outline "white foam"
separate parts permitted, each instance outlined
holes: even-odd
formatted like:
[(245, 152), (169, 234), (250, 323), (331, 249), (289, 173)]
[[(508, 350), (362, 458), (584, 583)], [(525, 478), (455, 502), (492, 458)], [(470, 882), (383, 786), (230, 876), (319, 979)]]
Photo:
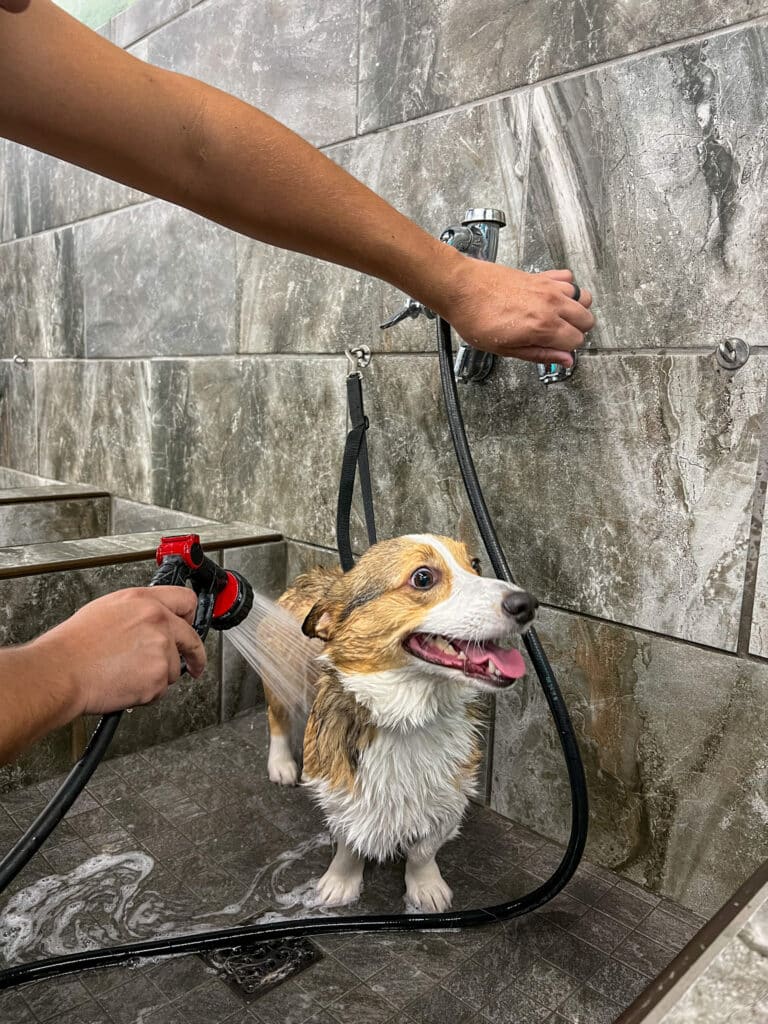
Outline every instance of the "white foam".
[(203, 931), (249, 917), (266, 900), (286, 908), (287, 913), (270, 912), (257, 919), (262, 922), (289, 920), (303, 914), (304, 909), (315, 906), (315, 879), (308, 879), (287, 892), (282, 889), (280, 883), (287, 870), (316, 850), (331, 845), (327, 833), (319, 833), (283, 852), (257, 870), (241, 898), (223, 907), (190, 914), (188, 905), (162, 896), (151, 888), (154, 859), (145, 852), (134, 851), (94, 856), (66, 874), (48, 876), (33, 883), (10, 898), (0, 917), (0, 959), (8, 963), (43, 955), (56, 956), (122, 942)]

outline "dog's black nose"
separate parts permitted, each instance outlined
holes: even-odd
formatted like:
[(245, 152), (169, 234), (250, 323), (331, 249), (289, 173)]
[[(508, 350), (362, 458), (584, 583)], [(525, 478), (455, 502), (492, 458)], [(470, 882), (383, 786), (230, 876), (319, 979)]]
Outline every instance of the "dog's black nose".
[(517, 625), (523, 626), (532, 621), (538, 602), (534, 596), (525, 591), (517, 590), (506, 595), (502, 602), (502, 607), (505, 613), (515, 619)]

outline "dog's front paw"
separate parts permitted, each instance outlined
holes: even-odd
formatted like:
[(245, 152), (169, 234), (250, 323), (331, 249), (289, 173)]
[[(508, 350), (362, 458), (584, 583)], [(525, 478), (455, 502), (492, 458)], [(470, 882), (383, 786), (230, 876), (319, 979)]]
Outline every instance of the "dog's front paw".
[(273, 756), (271, 752), (268, 761), (268, 776), (271, 782), (286, 786), (295, 786), (298, 781), (298, 766), (292, 758), (283, 754)]
[(343, 874), (330, 868), (317, 882), (317, 892), (320, 904), (327, 906), (339, 906), (355, 902), (360, 895), (362, 880), (357, 872), (352, 875)]
[(443, 912), (450, 908), (453, 895), (452, 891), (442, 877), (435, 862), (420, 869), (406, 869), (406, 902), (417, 910), (427, 913)]

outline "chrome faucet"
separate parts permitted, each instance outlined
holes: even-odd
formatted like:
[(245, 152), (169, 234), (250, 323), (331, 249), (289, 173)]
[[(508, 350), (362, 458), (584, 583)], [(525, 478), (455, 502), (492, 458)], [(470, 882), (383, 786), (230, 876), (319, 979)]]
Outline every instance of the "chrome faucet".
[[(440, 240), (473, 258), (494, 262), (497, 256), (499, 231), (507, 222), (503, 211), (490, 208), (474, 208), (467, 210), (460, 225), (447, 227), (441, 234)], [(456, 379), (461, 382), (479, 382), (486, 379), (495, 365), (496, 357), (492, 354), (475, 349), (462, 341), (459, 346), (454, 368)], [(414, 299), (409, 299), (408, 303), (390, 319), (381, 325), (381, 329), (386, 329), (408, 318), (417, 318), (423, 314), (429, 319), (435, 319), (436, 314)]]
[[(504, 211), (492, 208), (474, 208), (467, 210), (460, 225), (447, 227), (439, 236), (442, 241), (473, 258), (495, 263), (498, 251), (499, 231), (507, 224)], [(455, 358), (454, 371), (457, 381), (465, 383), (479, 383), (488, 378), (495, 365), (497, 357), (493, 354), (479, 350), (461, 341)], [(407, 319), (415, 319), (422, 315), (434, 320), (437, 314), (411, 297), (405, 306), (380, 326), (384, 330)], [(553, 363), (537, 363), (538, 379), (546, 385), (569, 379), (576, 368), (576, 353), (574, 353), (573, 367), (566, 368)]]
[(573, 363), (569, 368), (556, 363), (536, 363), (539, 381), (546, 385), (563, 382), (569, 379), (575, 371), (577, 366), (578, 353), (575, 349), (572, 353)]

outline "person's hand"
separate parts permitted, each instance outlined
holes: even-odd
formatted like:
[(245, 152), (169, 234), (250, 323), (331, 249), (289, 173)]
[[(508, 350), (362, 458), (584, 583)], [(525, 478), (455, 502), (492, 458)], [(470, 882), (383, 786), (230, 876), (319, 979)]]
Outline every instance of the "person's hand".
[(572, 352), (584, 344), (585, 334), (594, 326), (595, 320), (591, 312), (592, 296), (586, 289), (582, 290), (578, 301), (574, 300), (573, 274), (568, 270), (555, 270), (532, 274), (501, 265), (464, 257), (462, 263), (454, 268), (454, 285), (447, 296), (447, 310), (442, 314), (465, 341), (474, 347), (503, 356), (512, 356), (532, 362), (553, 362), (568, 366), (573, 364)]
[(173, 586), (125, 589), (95, 600), (82, 608), (76, 614), (28, 645), (28, 651), (69, 677), (79, 713), (101, 714), (148, 703), (160, 696), (180, 675), (182, 654), (193, 677), (201, 675), (207, 663), (203, 644), (191, 625), (196, 607), (196, 596), (191, 589)]

